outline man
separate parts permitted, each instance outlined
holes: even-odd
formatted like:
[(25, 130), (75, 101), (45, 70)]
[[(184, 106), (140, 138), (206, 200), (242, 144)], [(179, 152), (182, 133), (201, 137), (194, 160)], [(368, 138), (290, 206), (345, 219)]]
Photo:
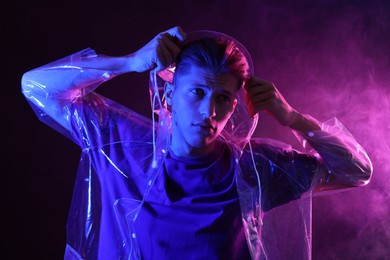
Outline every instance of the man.
[[(319, 123), (308, 115), (302, 115), (290, 106), (273, 84), (253, 75), (253, 66), (248, 52), (238, 41), (222, 33), (207, 31), (193, 32), (187, 35), (177, 26), (158, 35), (137, 52), (121, 57), (100, 56), (88, 49), (26, 73), (22, 80), (23, 93), (42, 120), (80, 145), (82, 152), (67, 228), (66, 259), (170, 259), (174, 258), (197, 259), (260, 259), (286, 257), (310, 258), (310, 192), (366, 185), (372, 174), (371, 162), (362, 148), (338, 122), (333, 126)], [(153, 113), (151, 121), (93, 91), (101, 83), (123, 73), (147, 71), (151, 70), (151, 101)], [(291, 128), (306, 147), (311, 146), (316, 151), (304, 154), (272, 141), (251, 138), (260, 110), (269, 113), (280, 123)], [(285, 227), (280, 235), (280, 226)]]

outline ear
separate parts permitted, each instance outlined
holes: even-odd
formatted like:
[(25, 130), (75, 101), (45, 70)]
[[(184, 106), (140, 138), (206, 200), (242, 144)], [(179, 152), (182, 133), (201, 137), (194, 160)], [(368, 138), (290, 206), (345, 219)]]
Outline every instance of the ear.
[(167, 81), (164, 85), (164, 94), (167, 104), (171, 106), (172, 104), (172, 97), (174, 88), (173, 84), (172, 84), (168, 82)]
[(232, 111), (233, 113), (235, 109), (238, 101), (237, 102), (237, 98), (235, 98), (233, 102), (233, 107)]

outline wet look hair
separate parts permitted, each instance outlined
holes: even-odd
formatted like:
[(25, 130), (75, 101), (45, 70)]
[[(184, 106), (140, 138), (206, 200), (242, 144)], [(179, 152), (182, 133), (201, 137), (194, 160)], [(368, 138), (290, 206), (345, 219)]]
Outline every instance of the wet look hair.
[(187, 72), (192, 64), (210, 70), (215, 75), (230, 74), (238, 78), (239, 82), (238, 89), (242, 86), (244, 81), (249, 78), (248, 71), (249, 65), (244, 55), (238, 48), (233, 41), (210, 38), (206, 37), (190, 42), (183, 46), (181, 53), (177, 59), (174, 79), (179, 74)]

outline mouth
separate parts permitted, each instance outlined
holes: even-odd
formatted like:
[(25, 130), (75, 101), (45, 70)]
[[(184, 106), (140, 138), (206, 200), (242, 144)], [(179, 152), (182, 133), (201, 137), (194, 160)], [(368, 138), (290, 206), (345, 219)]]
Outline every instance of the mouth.
[(205, 123), (196, 123), (192, 125), (199, 128), (203, 131), (205, 131), (212, 132), (212, 133), (216, 131), (216, 129), (213, 125)]

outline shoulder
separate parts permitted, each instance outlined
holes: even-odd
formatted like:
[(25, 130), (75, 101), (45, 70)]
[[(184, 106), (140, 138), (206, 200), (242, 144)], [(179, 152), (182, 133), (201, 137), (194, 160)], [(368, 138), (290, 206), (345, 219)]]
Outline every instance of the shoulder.
[(137, 140), (150, 141), (152, 135), (153, 125), (151, 120), (116, 102), (94, 92), (93, 92), (74, 102), (71, 108), (71, 121), (73, 133), (77, 136), (79, 140), (85, 140), (89, 139), (89, 145), (92, 145), (94, 142), (99, 140), (100, 144), (111, 142), (118, 142)]
[(279, 156), (286, 155), (294, 150), (291, 145), (274, 139), (266, 138), (252, 138), (248, 144), (245, 148), (243, 152), (243, 156), (254, 156), (257, 160), (262, 158), (267, 160), (270, 159), (275, 159)]

